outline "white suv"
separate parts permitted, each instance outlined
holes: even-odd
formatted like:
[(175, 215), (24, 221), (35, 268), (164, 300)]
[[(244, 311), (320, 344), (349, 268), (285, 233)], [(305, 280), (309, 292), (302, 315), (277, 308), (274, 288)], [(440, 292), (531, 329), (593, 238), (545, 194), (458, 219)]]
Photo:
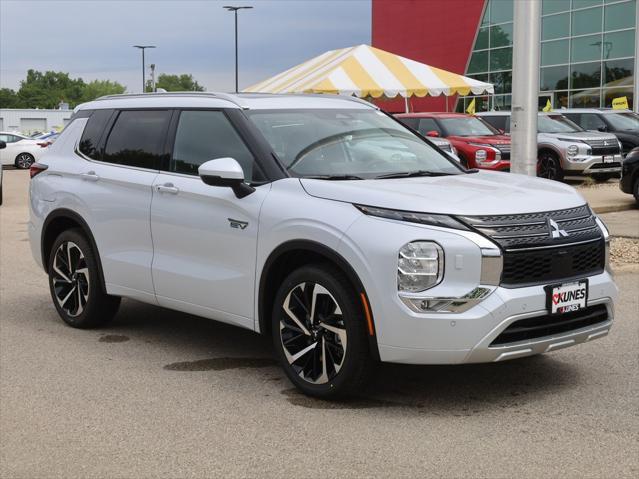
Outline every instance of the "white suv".
[(203, 94), (116, 95), (79, 106), (60, 138), (51, 146), (45, 162), (31, 167), (29, 232), (34, 256), (48, 274), (53, 302), (62, 319), (75, 328), (98, 326), (115, 316), (122, 296), (237, 325), (270, 336), (289, 380), (308, 394), (326, 397), (359, 391), (376, 361), (419, 364), (444, 364), (499, 361), (551, 351), (605, 336), (611, 327), (616, 287), (607, 269), (608, 233), (574, 188), (538, 178), (467, 170), (383, 112), (363, 101), (333, 96), (294, 96)]

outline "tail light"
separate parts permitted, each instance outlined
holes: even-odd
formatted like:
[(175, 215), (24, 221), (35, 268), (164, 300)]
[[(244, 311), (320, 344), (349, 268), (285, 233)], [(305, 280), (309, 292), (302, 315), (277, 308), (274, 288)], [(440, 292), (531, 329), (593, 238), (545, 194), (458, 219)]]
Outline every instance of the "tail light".
[(39, 174), (48, 169), (48, 165), (36, 162), (31, 165), (29, 170), (30, 176), (31, 179), (38, 175)]
[(53, 143), (49, 141), (45, 141), (47, 142), (41, 142), (37, 143), (37, 145), (43, 148), (45, 148), (51, 145)]

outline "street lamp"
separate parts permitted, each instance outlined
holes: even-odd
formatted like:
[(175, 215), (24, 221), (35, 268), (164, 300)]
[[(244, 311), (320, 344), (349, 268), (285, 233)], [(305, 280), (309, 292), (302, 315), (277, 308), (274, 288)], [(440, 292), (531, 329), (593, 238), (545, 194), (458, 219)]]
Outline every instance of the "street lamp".
[(150, 45), (135, 45), (132, 47), (140, 49), (142, 53), (142, 93), (146, 92), (145, 91), (145, 49), (150, 48), (156, 48), (156, 46)]
[(238, 93), (238, 25), (237, 14), (238, 10), (245, 9), (252, 9), (252, 6), (222, 6), (225, 10), (234, 12), (235, 20), (235, 92)]

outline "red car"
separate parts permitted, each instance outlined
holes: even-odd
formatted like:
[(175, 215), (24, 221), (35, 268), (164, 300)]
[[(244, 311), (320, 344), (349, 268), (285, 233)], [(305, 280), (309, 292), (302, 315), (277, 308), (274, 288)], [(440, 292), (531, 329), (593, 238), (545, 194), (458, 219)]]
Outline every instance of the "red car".
[(477, 168), (501, 171), (509, 171), (511, 144), (510, 137), (497, 130), (481, 119), (470, 115), (455, 113), (431, 113), (408, 113), (395, 115), (401, 122), (425, 136), (436, 137), (444, 137), (450, 141), (457, 150), (462, 163), (469, 168)]

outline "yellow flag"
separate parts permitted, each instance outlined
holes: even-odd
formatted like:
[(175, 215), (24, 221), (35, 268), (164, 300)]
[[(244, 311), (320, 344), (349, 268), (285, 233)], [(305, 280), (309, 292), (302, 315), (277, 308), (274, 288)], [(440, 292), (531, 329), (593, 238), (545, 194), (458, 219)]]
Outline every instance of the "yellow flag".
[(615, 98), (614, 98), (612, 102), (612, 108), (615, 109), (629, 109), (628, 101), (626, 96)]
[(547, 112), (552, 110), (552, 105), (550, 99), (548, 99), (546, 104), (542, 111)]
[(473, 115), (475, 114), (475, 99), (473, 98), (466, 110), (467, 113)]

